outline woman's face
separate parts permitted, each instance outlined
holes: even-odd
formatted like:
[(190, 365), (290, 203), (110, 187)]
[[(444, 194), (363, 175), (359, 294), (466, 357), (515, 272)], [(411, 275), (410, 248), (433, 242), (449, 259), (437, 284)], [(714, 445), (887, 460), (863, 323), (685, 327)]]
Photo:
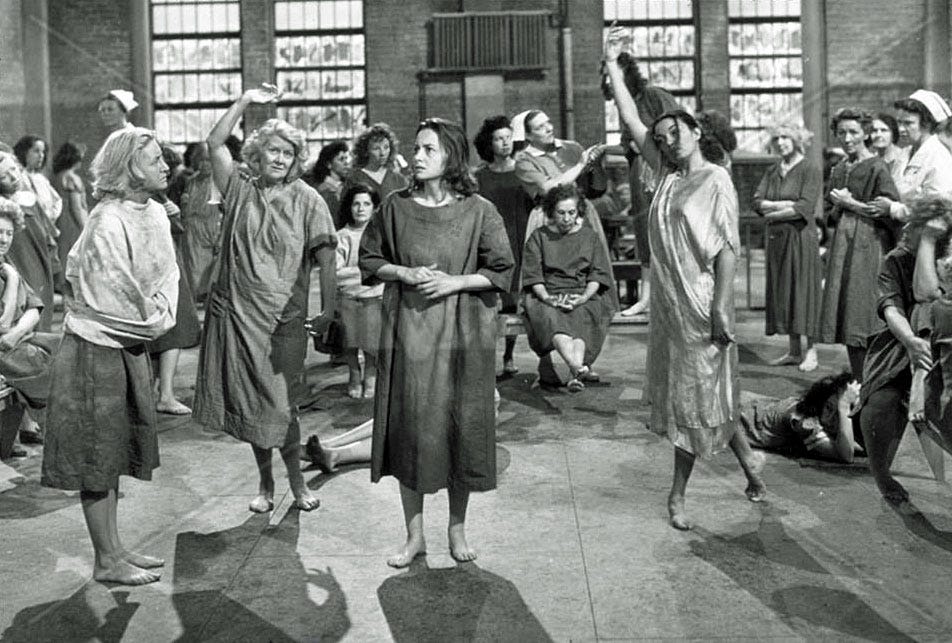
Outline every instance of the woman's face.
[(161, 148), (156, 141), (152, 140), (143, 148), (139, 150), (136, 165), (142, 176), (141, 192), (153, 193), (165, 190), (168, 185), (169, 168), (163, 157)]
[(493, 131), (491, 145), (494, 158), (499, 159), (504, 159), (509, 158), (512, 154), (513, 147), (512, 140), (512, 130), (509, 128), (501, 128)]
[(11, 155), (0, 155), (0, 194), (8, 195), (12, 195), (19, 189), (20, 177), (20, 172), (15, 160)]
[(860, 122), (853, 120), (844, 119), (838, 122), (836, 130), (836, 135), (841, 146), (848, 156), (855, 156), (862, 149), (866, 147), (866, 134)]
[(560, 233), (564, 234), (572, 230), (579, 220), (579, 213), (577, 200), (573, 198), (567, 198), (557, 202), (551, 216), (553, 222)]
[(879, 119), (874, 119), (872, 122), (870, 136), (871, 141), (870, 146), (876, 150), (883, 150), (887, 148), (893, 143), (892, 131), (887, 123)]
[(126, 115), (117, 101), (108, 98), (101, 101), (98, 107), (98, 112), (103, 125), (109, 130), (117, 129), (124, 126), (126, 122)]
[(900, 109), (897, 115), (897, 121), (901, 145), (916, 145), (920, 143), (925, 133), (922, 127), (919, 114)]
[(793, 155), (796, 149), (793, 139), (789, 136), (783, 135), (778, 135), (774, 140), (774, 144), (779, 154), (784, 158), (788, 158)]
[(37, 140), (27, 152), (25, 160), (26, 160), (25, 166), (28, 171), (39, 171), (45, 160), (46, 150), (44, 141)]
[(368, 147), (369, 155), (369, 166), (373, 169), (378, 169), (386, 165), (389, 160), (391, 152), (391, 146), (389, 140), (385, 138), (377, 138), (371, 140)]
[(206, 144), (203, 143), (198, 146), (193, 154), (191, 162), (195, 170), (199, 176), (207, 176), (211, 174), (212, 168), (209, 152)]
[(543, 111), (532, 118), (530, 122), (525, 122), (526, 137), (528, 142), (534, 146), (540, 149), (555, 143), (554, 127), (549, 118)]
[(946, 290), (952, 286), (952, 243), (948, 243), (944, 256), (937, 257), (936, 262), (936, 269), (938, 278)]
[(700, 132), (691, 128), (685, 123), (675, 117), (666, 117), (657, 123), (654, 128), (653, 137), (655, 144), (665, 157), (679, 163), (685, 161), (692, 156), (697, 149), (700, 136)]
[(445, 172), (447, 159), (447, 155), (441, 145), (436, 132), (431, 129), (421, 129), (416, 136), (414, 151), (414, 163), (413, 170), (415, 179), (422, 182), (441, 178)]
[(352, 164), (352, 156), (349, 150), (343, 150), (332, 158), (329, 169), (332, 173), (336, 174), (338, 178), (343, 178), (349, 175)]
[(263, 145), (259, 162), (259, 173), (267, 183), (274, 184), (284, 182), (294, 163), (296, 156), (295, 148), (290, 142), (278, 135), (272, 135)]
[(374, 209), (373, 203), (370, 194), (364, 193), (358, 193), (354, 198), (351, 204), (351, 214), (354, 224), (359, 227), (365, 225), (372, 217)]
[(15, 229), (12, 221), (5, 217), (0, 217), (0, 258), (5, 257), (11, 246)]

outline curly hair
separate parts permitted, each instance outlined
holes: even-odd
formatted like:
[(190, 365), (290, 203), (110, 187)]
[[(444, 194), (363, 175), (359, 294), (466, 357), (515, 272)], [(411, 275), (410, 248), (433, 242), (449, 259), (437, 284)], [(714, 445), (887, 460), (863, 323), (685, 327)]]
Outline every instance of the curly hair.
[(39, 167), (41, 168), (45, 166), (49, 155), (49, 147), (47, 142), (40, 137), (32, 135), (27, 135), (20, 138), (13, 147), (13, 151), (20, 164), (26, 169), (27, 164), (26, 161), (28, 153), (37, 142), (43, 143), (44, 149), (43, 157)]
[(71, 168), (85, 158), (85, 146), (75, 144), (71, 142), (66, 142), (59, 147), (53, 158), (52, 165), (52, 170), (54, 174), (58, 174), (63, 171)]
[(860, 126), (866, 136), (866, 140), (868, 141), (872, 126), (873, 116), (868, 111), (848, 107), (837, 110), (831, 118), (830, 124), (830, 128), (835, 137), (837, 133), (837, 129), (840, 122), (848, 120), (856, 121)]
[(795, 409), (804, 417), (820, 417), (827, 402), (831, 397), (841, 395), (848, 385), (854, 378), (850, 371), (844, 371), (836, 375), (827, 376), (812, 384), (809, 389), (805, 392), (797, 403)]
[(394, 132), (388, 124), (383, 122), (379, 122), (374, 124), (369, 128), (358, 136), (354, 144), (354, 159), (355, 167), (362, 168), (368, 164), (370, 159), (370, 146), (373, 142), (381, 140), (387, 140), (390, 145), (390, 154), (385, 164), (388, 168), (391, 167), (395, 159), (399, 145), (399, 142)]
[[(737, 147), (737, 138), (727, 118), (722, 114), (714, 110), (707, 110), (702, 112), (696, 117), (684, 110), (678, 109), (662, 113), (652, 124), (651, 131), (654, 132), (656, 125), (665, 119), (670, 118), (683, 123), (691, 129), (700, 131), (698, 145), (702, 156), (711, 163), (722, 164)], [(674, 159), (665, 159), (669, 166), (675, 165)]]
[(512, 129), (512, 125), (509, 119), (503, 115), (497, 115), (485, 119), (474, 138), (473, 144), (479, 157), (488, 163), (494, 162), (494, 153), (492, 147), (492, 139), (495, 132), (500, 129)]
[(873, 115), (873, 120), (880, 120), (889, 128), (892, 138), (891, 142), (897, 145), (899, 138), (899, 133), (897, 119), (892, 115), (885, 112), (880, 112)]
[[(632, 97), (638, 96), (648, 84), (647, 80), (642, 74), (635, 58), (628, 52), (622, 52), (618, 57), (617, 62), (623, 73), (624, 81)], [(604, 61), (601, 66), (602, 75), (601, 88), (605, 100), (614, 100), (614, 93), (606, 69)]]
[(140, 152), (152, 142), (158, 142), (155, 132), (144, 128), (135, 127), (114, 131), (107, 139), (94, 158), (90, 168), (94, 197), (101, 200), (108, 197), (122, 199), (141, 184), (142, 178), (138, 167)]
[[(464, 131), (459, 124), (440, 118), (428, 118), (421, 122), (417, 130), (417, 134), (426, 129), (433, 131), (437, 136), (440, 146), (446, 155), (446, 163), (442, 179), (449, 188), (463, 196), (470, 196), (476, 192), (477, 184), (469, 166), (470, 148)], [(413, 190), (419, 190), (423, 187), (421, 182), (414, 178), (413, 183)]]
[(928, 108), (921, 101), (911, 98), (904, 98), (895, 101), (893, 105), (895, 109), (906, 111), (918, 115), (921, 128), (926, 131), (931, 133), (935, 130), (937, 123)]
[(333, 141), (323, 146), (320, 151), (317, 159), (310, 171), (310, 174), (316, 185), (322, 183), (330, 174), (330, 164), (338, 155), (349, 150), (348, 142), (342, 141)]
[(795, 149), (802, 154), (812, 139), (813, 133), (796, 123), (790, 122), (785, 122), (777, 125), (770, 129), (769, 147), (774, 147), (778, 138), (783, 137), (789, 138), (793, 143)]
[(561, 201), (569, 199), (575, 200), (577, 204), (578, 216), (583, 219), (587, 213), (587, 201), (582, 197), (574, 183), (569, 183), (556, 186), (549, 190), (544, 196), (541, 202), (541, 206), (544, 213), (547, 218), (552, 218), (554, 214), (557, 204)]
[(9, 220), (13, 225), (15, 232), (21, 230), (25, 227), (24, 215), (19, 205), (15, 202), (4, 197), (0, 197), (0, 218)]
[(347, 189), (342, 195), (338, 211), (338, 219), (343, 227), (354, 223), (352, 212), (352, 207), (354, 199), (361, 194), (369, 194), (375, 211), (380, 204), (381, 198), (378, 192), (369, 186), (361, 183), (356, 183)]
[(910, 205), (910, 217), (904, 229), (904, 233), (920, 231), (930, 221), (936, 219), (942, 219), (949, 231), (938, 240), (936, 246), (937, 256), (942, 256), (946, 252), (952, 236), (952, 197), (936, 193), (933, 193), (916, 198)]
[(268, 120), (250, 134), (242, 147), (241, 157), (257, 173), (262, 156), (264, 148), (272, 138), (276, 136), (288, 142), (293, 148), (295, 158), (284, 180), (285, 183), (291, 183), (300, 177), (304, 171), (304, 166), (309, 156), (309, 151), (304, 132), (294, 127), (285, 121), (277, 118), (273, 118)]

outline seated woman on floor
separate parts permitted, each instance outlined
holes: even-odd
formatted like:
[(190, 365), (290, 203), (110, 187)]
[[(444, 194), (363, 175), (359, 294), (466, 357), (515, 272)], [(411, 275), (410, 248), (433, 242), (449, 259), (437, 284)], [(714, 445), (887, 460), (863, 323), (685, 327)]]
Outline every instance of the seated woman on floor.
[(836, 375), (827, 376), (816, 382), (800, 397), (790, 397), (783, 399), (763, 398), (755, 400), (741, 400), (740, 421), (745, 430), (751, 446), (790, 455), (851, 463), (858, 446), (854, 437), (852, 416), (859, 399), (860, 386), (848, 370)]
[(526, 294), (525, 315), (530, 346), (540, 357), (556, 349), (573, 374), (567, 388), (574, 393), (584, 389), (584, 381), (597, 381), (589, 366), (598, 355), (606, 337), (614, 308), (609, 294), (613, 286), (611, 268), (596, 232), (582, 223), (586, 214), (587, 203), (580, 195), (574, 184), (556, 186), (546, 194), (542, 203), (547, 223), (533, 232), (527, 241), (523, 259), (522, 286)]

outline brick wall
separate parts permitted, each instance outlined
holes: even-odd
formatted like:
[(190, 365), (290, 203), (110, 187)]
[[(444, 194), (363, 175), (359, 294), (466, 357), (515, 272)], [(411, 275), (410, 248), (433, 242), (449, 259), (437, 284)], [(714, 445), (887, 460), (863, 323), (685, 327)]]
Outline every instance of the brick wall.
[(19, 20), (12, 18), (21, 16), (21, 0), (0, 0), (0, 15), (5, 16), (0, 22), (0, 141), (12, 146), (24, 133), (25, 126), (24, 117), (24, 73), (22, 53), (21, 25)]

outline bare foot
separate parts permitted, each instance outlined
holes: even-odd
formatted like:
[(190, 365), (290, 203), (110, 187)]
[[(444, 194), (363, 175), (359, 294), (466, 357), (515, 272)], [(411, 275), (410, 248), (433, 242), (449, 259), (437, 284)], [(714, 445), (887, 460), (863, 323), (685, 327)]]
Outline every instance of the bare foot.
[(426, 554), (426, 548), (425, 541), (422, 536), (418, 537), (410, 536), (401, 550), (387, 559), (387, 564), (392, 567), (397, 568), (406, 568), (418, 556)]
[(800, 355), (793, 355), (788, 353), (781, 357), (768, 362), (768, 365), (773, 366), (799, 365), (801, 363), (802, 359)]
[(818, 368), (818, 357), (815, 349), (812, 348), (807, 350), (806, 354), (802, 362), (798, 366), (798, 370), (801, 372), (812, 372)]
[(122, 559), (131, 564), (137, 567), (145, 569), (152, 569), (159, 568), (164, 566), (164, 560), (162, 559), (126, 550), (125, 549), (121, 555)]
[(334, 472), (336, 468), (337, 460), (332, 450), (323, 448), (317, 435), (311, 435), (306, 443), (304, 451), (308, 460), (320, 468), (322, 473), (328, 474)]
[(621, 315), (627, 317), (649, 313), (648, 301), (638, 301), (634, 305), (620, 312)]
[(268, 495), (262, 493), (257, 496), (250, 502), (248, 507), (251, 512), (258, 513), (266, 513), (272, 511), (274, 507), (273, 499), (273, 495), (269, 494)]
[(320, 503), (319, 499), (315, 497), (306, 489), (294, 493), (295, 501), (294, 506), (303, 511), (311, 511), (319, 507)]
[(503, 364), (503, 373), (507, 375), (511, 375), (519, 372), (518, 366), (516, 367), (512, 358), (508, 359), (504, 359)]
[(766, 455), (759, 451), (753, 451), (749, 459), (746, 460), (743, 467), (748, 481), (748, 485), (745, 490), (745, 494), (750, 501), (756, 503), (763, 502), (766, 498), (767, 493), (766, 486), (760, 475), (762, 473), (766, 463)]
[(173, 399), (171, 400), (159, 400), (156, 405), (156, 411), (160, 413), (174, 415), (188, 415), (192, 413), (192, 409), (177, 400)]
[(908, 501), (910, 497), (906, 489), (896, 480), (892, 476), (888, 476), (885, 480), (876, 482), (884, 499), (889, 502), (897, 505)]
[(466, 540), (464, 524), (451, 525), (448, 529), (448, 537), (450, 548), (450, 553), (453, 559), (460, 563), (474, 561), (477, 557), (477, 553), (468, 544)]
[(374, 399), (375, 393), (376, 377), (368, 377), (364, 379), (363, 386), (363, 390), (362, 397), (365, 399)]
[(749, 483), (745, 490), (745, 494), (750, 502), (757, 503), (765, 501), (767, 493), (766, 487), (762, 481), (758, 479), (758, 480), (749, 482)]
[(161, 577), (160, 573), (138, 567), (124, 560), (120, 560), (108, 567), (97, 563), (94, 568), (93, 579), (99, 582), (115, 583), (126, 585), (142, 585), (158, 581)]
[(685, 531), (693, 529), (693, 525), (688, 519), (685, 513), (683, 496), (679, 497), (669, 496), (668, 503), (668, 507), (671, 526), (679, 530)]

